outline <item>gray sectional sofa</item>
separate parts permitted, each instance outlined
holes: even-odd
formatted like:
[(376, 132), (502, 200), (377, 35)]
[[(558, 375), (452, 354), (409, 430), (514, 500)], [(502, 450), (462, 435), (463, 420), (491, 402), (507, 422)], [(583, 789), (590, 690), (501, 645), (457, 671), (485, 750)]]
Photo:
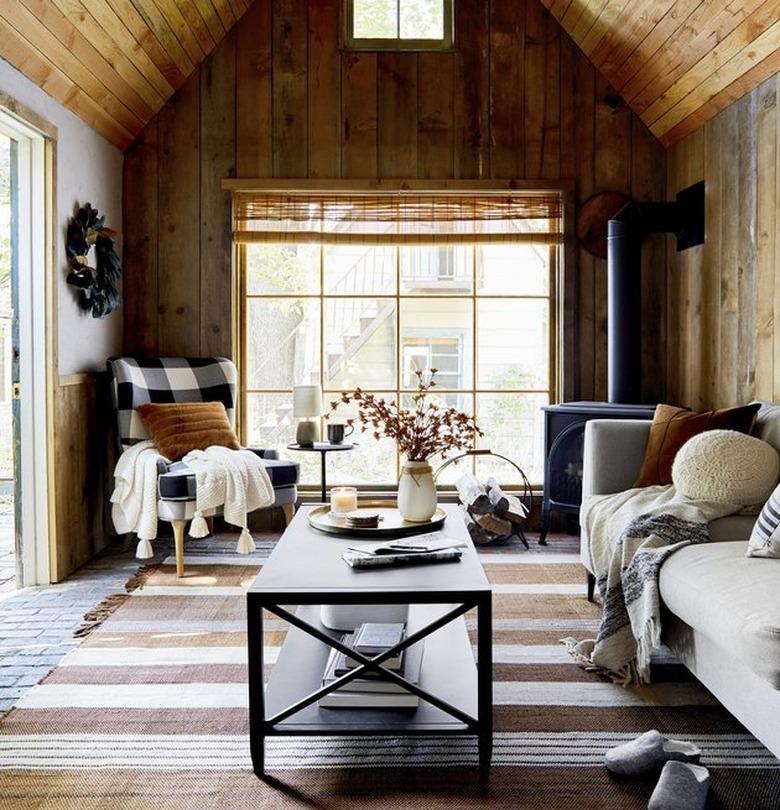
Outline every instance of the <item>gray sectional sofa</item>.
[[(756, 515), (733, 515), (710, 523), (711, 542), (689, 546), (674, 553), (661, 567), (659, 587), (665, 610), (662, 639), (696, 676), (761, 742), (780, 758), (780, 559), (745, 558), (745, 551)], [(623, 491), (631, 487), (641, 466), (651, 422), (636, 420), (593, 420), (586, 424), (584, 449), (583, 498)], [(773, 445), (780, 453), (780, 406), (762, 402), (752, 433)], [(582, 565), (593, 575), (588, 539), (583, 533), (581, 548)]]

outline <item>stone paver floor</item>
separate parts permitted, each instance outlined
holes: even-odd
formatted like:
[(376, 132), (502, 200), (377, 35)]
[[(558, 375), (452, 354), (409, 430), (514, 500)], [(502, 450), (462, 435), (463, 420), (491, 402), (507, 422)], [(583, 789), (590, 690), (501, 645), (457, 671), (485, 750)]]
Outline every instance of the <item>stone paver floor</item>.
[[(111, 547), (62, 583), (0, 592), (0, 714), (10, 708), (25, 691), (39, 682), (79, 640), (73, 637), (74, 631), (83, 623), (85, 614), (100, 603), (107, 595), (124, 592), (124, 585), (139, 569), (139, 562), (134, 559), (134, 549), (123, 553), (119, 547)], [(169, 552), (169, 544), (162, 541), (155, 543), (157, 553), (155, 559), (160, 559)]]
[[(25, 588), (0, 594), (0, 716), (12, 706), (26, 690), (40, 682), (79, 641), (72, 633), (84, 623), (84, 614), (90, 611), (109, 595), (125, 592), (125, 585), (142, 565), (134, 556), (135, 544), (129, 551), (122, 551), (120, 544), (111, 546), (63, 582), (55, 585)], [(199, 539), (187, 538), (187, 553), (192, 554), (233, 554), (238, 534), (220, 533), (216, 536)], [(173, 539), (160, 538), (153, 543), (155, 557), (142, 563), (153, 564), (173, 554)], [(269, 554), (279, 533), (253, 533), (258, 552)]]

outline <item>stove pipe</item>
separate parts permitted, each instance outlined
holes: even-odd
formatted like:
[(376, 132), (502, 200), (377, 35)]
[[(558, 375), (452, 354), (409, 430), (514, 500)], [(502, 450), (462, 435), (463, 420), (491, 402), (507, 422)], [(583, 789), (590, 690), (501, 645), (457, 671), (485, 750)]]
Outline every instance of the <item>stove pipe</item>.
[(680, 192), (674, 202), (629, 202), (608, 223), (607, 247), (608, 297), (608, 397), (609, 403), (636, 404), (641, 402), (642, 369), (641, 364), (641, 335), (642, 313), (641, 287), (642, 241), (646, 234), (662, 232), (677, 234), (677, 251), (704, 242), (704, 183), (702, 182)]
[(641, 326), (642, 305), (641, 296), (641, 269), (642, 235), (632, 223), (616, 218), (608, 222), (608, 255), (607, 259), (608, 281), (608, 402), (613, 403), (639, 403), (641, 399)]

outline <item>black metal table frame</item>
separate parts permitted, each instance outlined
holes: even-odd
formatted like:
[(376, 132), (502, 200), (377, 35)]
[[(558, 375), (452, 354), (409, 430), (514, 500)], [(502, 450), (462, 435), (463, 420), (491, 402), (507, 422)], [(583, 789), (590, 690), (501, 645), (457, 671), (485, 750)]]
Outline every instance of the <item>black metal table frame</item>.
[[(251, 592), (247, 595), (248, 674), (250, 749), (254, 773), (265, 779), (265, 738), (269, 736), (299, 736), (346, 735), (395, 736), (399, 733), (414, 735), (477, 735), (480, 771), (483, 776), (488, 775), (492, 758), (493, 731), (492, 680), (492, 594), (490, 590), (462, 591), (382, 591), (341, 593), (323, 592)], [(328, 727), (327, 731), (278, 727), (279, 723), (357, 677), (367, 670), (381, 672), (383, 676), (460, 721), (467, 728), (437, 729), (409, 727), (402, 732), (362, 731), (351, 728)], [(358, 661), (358, 666), (332, 683), (313, 692), (270, 718), (266, 718), (263, 664), (263, 608), (313, 637)], [(472, 608), (477, 609), (477, 717), (473, 717), (382, 666), (384, 661), (463, 615)], [(314, 605), (323, 604), (458, 604), (454, 608), (380, 655), (370, 658), (359, 653), (284, 608), (281, 604)]]
[(327, 493), (326, 470), (327, 470), (326, 457), (328, 452), (339, 452), (348, 451), (357, 447), (357, 443), (342, 443), (336, 444), (330, 443), (318, 442), (311, 446), (302, 446), (296, 443), (288, 444), (287, 449), (297, 452), (319, 452), (321, 457), (320, 471), (321, 477), (321, 503), (327, 503)]

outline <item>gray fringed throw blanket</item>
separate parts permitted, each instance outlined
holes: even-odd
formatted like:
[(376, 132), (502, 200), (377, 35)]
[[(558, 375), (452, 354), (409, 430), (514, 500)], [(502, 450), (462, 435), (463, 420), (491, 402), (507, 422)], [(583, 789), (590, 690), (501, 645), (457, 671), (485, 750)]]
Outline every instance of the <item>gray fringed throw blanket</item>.
[(673, 486), (653, 486), (605, 496), (594, 496), (583, 503), (582, 524), (586, 530), (591, 558), (604, 605), (598, 638), (578, 641), (569, 638), (563, 640), (576, 660), (587, 669), (598, 671), (624, 686), (649, 682), (651, 650), (661, 645), (660, 603), (658, 577), (661, 564), (673, 553), (684, 546), (710, 540), (708, 522), (739, 511), (741, 506), (690, 500), (678, 494)]

